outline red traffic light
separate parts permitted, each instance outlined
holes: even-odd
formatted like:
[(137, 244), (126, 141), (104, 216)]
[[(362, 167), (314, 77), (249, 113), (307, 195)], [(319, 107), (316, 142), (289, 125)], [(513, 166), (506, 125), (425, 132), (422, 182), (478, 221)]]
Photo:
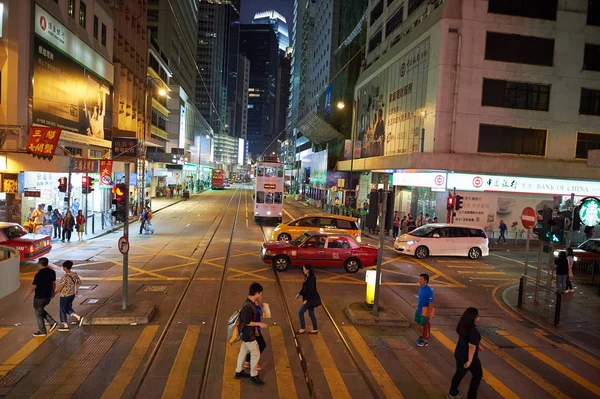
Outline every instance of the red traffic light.
[(454, 199), (451, 197), (449, 197), (447, 202), (448, 204), (448, 206), (452, 206), (454, 202)]

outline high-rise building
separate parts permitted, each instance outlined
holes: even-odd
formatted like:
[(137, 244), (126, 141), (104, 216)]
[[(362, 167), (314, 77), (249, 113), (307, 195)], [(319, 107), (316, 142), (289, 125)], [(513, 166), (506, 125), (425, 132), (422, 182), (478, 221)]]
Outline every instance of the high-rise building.
[[(276, 95), (275, 126), (274, 134), (280, 135), (286, 128), (287, 109), (289, 104), (290, 84), (291, 60), (291, 49), (289, 46), (285, 53), (280, 53), (279, 58), (277, 78)], [(285, 139), (285, 135), (281, 134), (281, 138)]]
[(269, 145), (273, 144), (275, 123), (276, 90), (278, 55), (278, 42), (272, 24), (241, 24), (240, 29), (240, 54), (244, 55), (250, 62), (250, 77), (249, 82), (247, 136), (249, 151), (253, 159), (257, 159), (260, 155), (269, 150)]
[(252, 21), (252, 24), (268, 24), (273, 25), (278, 42), (279, 49), (280, 53), (285, 54), (289, 45), (289, 35), (287, 22), (285, 18), (280, 14), (273, 10), (268, 11), (256, 13)]

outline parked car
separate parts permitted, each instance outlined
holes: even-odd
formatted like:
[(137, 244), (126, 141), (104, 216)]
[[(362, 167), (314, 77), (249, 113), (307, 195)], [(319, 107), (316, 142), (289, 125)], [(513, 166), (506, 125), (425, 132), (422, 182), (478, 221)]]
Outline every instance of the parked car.
[(343, 267), (348, 273), (355, 273), (362, 267), (376, 265), (378, 248), (368, 245), (361, 245), (350, 234), (328, 233), (323, 233), (316, 231), (309, 231), (290, 241), (279, 241), (264, 243), (260, 252), (261, 260), (267, 264), (271, 264), (276, 271), (285, 271), (291, 266), (300, 266), (309, 263), (315, 267)]
[(477, 259), (483, 256), (489, 256), (488, 239), (485, 232), (480, 227), (472, 226), (449, 224), (427, 224), (397, 238), (394, 244), (395, 249), (405, 254), (413, 255), (420, 260), (429, 256), (467, 256), (472, 259)]
[(49, 235), (37, 234), (32, 234), (27, 232), (24, 227), (16, 223), (0, 222), (0, 245), (16, 248), (20, 253), (20, 259), (22, 262), (34, 260), (47, 254), (51, 251), (52, 247), (51, 242), (51, 238)]
[(355, 238), (357, 242), (361, 243), (361, 233), (355, 218), (346, 216), (323, 214), (308, 214), (304, 216), (286, 223), (281, 223), (272, 231), (271, 241), (291, 241), (307, 231), (326, 232), (331, 232), (348, 234)]

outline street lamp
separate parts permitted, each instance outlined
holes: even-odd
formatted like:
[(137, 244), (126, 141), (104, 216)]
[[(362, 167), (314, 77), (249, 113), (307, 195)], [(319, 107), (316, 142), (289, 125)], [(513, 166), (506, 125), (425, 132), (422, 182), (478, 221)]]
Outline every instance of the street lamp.
[(344, 109), (345, 107), (345, 103), (342, 101), (338, 101), (337, 106), (338, 109)]

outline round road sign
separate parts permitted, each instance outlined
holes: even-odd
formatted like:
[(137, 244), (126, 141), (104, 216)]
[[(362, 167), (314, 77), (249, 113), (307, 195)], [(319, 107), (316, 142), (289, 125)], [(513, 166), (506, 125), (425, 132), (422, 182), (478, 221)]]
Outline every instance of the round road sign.
[(129, 242), (127, 237), (123, 236), (119, 238), (118, 243), (118, 247), (119, 251), (123, 254), (127, 254), (129, 250)]
[(530, 207), (527, 207), (523, 209), (521, 216), (521, 222), (525, 229), (530, 229), (534, 228), (537, 222), (537, 217), (536, 213), (534, 209)]

